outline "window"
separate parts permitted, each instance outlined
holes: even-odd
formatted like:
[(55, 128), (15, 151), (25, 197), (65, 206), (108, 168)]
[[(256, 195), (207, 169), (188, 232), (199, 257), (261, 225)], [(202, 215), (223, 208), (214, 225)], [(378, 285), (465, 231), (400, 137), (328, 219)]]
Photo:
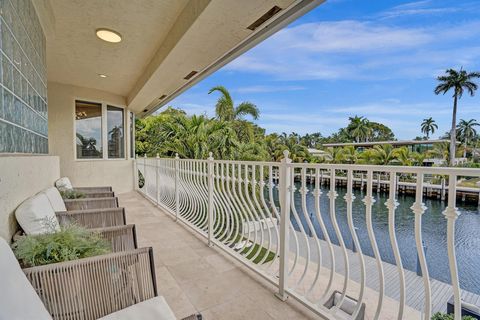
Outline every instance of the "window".
[(123, 109), (121, 108), (111, 106), (107, 106), (107, 124), (108, 146), (108, 158), (125, 158), (124, 149), (125, 142), (124, 139), (124, 116)]
[(81, 101), (76, 101), (76, 110), (75, 114), (76, 130), (76, 142), (77, 158), (82, 159), (88, 159), (103, 158), (102, 139), (102, 105), (100, 104)]
[[(82, 101), (75, 101), (76, 155), (77, 159), (125, 159), (127, 153), (125, 150), (125, 118), (124, 109), (119, 107), (98, 103)], [(133, 129), (129, 128), (131, 133)]]

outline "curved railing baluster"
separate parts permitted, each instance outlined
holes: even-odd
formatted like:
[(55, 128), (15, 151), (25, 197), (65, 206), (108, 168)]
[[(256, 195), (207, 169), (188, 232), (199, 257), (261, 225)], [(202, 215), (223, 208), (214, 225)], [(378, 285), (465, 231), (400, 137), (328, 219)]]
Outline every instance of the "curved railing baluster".
[(379, 280), (379, 285), (378, 300), (376, 309), (374, 319), (379, 319), (381, 311), (383, 305), (384, 293), (384, 274), (383, 265), (379, 251), (374, 232), (373, 228), (372, 215), (372, 206), (375, 201), (372, 195), (373, 181), (373, 171), (368, 169), (367, 174), (367, 192), (365, 198), (363, 199), (366, 209), (366, 219), (368, 235), (369, 239), (374, 255), (376, 262)]
[[(251, 186), (251, 181), (249, 178), (250, 176), (249, 171), (249, 165), (245, 164), (244, 167), (244, 180), (243, 178), (244, 186), (244, 190), (243, 190), (245, 197), (247, 205), (251, 213), (252, 221), (250, 222), (253, 226), (254, 238), (253, 244), (250, 247), (245, 253), (245, 257), (247, 257), (251, 256), (255, 249), (255, 244), (257, 244), (258, 235), (259, 231), (257, 228), (257, 215), (256, 213), (249, 194), (249, 186)], [(263, 234), (262, 236), (261, 234), (262, 238), (263, 240)]]
[[(307, 240), (313, 239), (314, 244), (316, 249), (316, 254), (319, 258), (321, 254), (321, 249), (319, 241), (314, 227), (311, 220), (310, 214), (314, 213), (310, 213), (307, 207), (307, 198), (308, 190), (306, 180), (306, 172), (307, 168), (301, 168), (301, 204), (302, 212), (307, 224), (310, 234), (310, 238)], [(317, 265), (314, 279), (306, 291), (305, 296), (308, 297), (314, 288), (317, 282), (320, 268), (320, 265)], [(313, 254), (313, 248), (312, 251)]]
[(425, 253), (422, 236), (422, 216), (427, 208), (426, 207), (423, 202), (423, 183), (424, 177), (423, 173), (418, 173), (416, 179), (416, 188), (415, 201), (411, 208), (415, 215), (415, 238), (418, 258), (420, 263), (421, 268), (424, 287), (425, 296), (424, 315), (424, 320), (430, 320), (431, 316), (431, 288), (428, 269), (426, 261)]
[(336, 216), (336, 198), (339, 196), (335, 189), (336, 183), (336, 174), (335, 169), (330, 169), (330, 190), (328, 194), (329, 199), (330, 217), (334, 230), (340, 245), (343, 259), (344, 263), (344, 278), (341, 295), (339, 305), (342, 305), (345, 299), (347, 286), (348, 286), (349, 274), (349, 263), (347, 251), (342, 234), (339, 227)]
[[(268, 177), (269, 175), (268, 184), (268, 202), (270, 206), (272, 214), (276, 220), (275, 226), (277, 243), (276, 245), (274, 258), (271, 262), (267, 267), (269, 270), (278, 261), (278, 257), (280, 248), (279, 244), (280, 238), (280, 231), (277, 225), (280, 221), (280, 214), (278, 211), (277, 205), (274, 199), (274, 190), (275, 186), (274, 181), (273, 165), (268, 165), (269, 170)], [(278, 273), (278, 270), (274, 271)]]
[[(278, 235), (278, 231), (276, 223), (272, 216), (271, 210), (269, 210), (268, 206), (265, 199), (265, 189), (266, 185), (264, 175), (265, 174), (263, 164), (260, 167), (260, 180), (259, 184), (260, 192), (260, 198), (261, 204), (266, 213), (268, 220), (266, 218), (266, 223), (268, 228), (269, 234), (269, 240), (267, 249), (266, 253), (259, 263), (259, 264), (263, 265), (268, 258), (271, 252), (272, 246), (278, 247), (279, 240)], [(271, 226), (267, 225), (270, 221)], [(274, 232), (272, 236), (272, 228)], [(276, 260), (273, 257), (272, 260)]]
[[(261, 238), (258, 249), (256, 253), (251, 260), (253, 261), (262, 260), (262, 258), (259, 259), (260, 256), (264, 247), (265, 237), (265, 232), (263, 224), (267, 222), (266, 217), (264, 214), (263, 209), (258, 200), (257, 195), (257, 187), (260, 187), (258, 182), (256, 178), (256, 167), (255, 164), (252, 168), (252, 188), (251, 195), (253, 202), (254, 206), (257, 211), (257, 220), (261, 234)], [(268, 236), (268, 243), (272, 242), (271, 241), (271, 233), (267, 223), (267, 225), (266, 227)], [(265, 253), (266, 257), (268, 254), (268, 249)]]
[[(237, 191), (236, 193), (241, 202), (241, 206), (244, 210), (245, 215), (245, 219), (242, 223), (242, 233), (245, 234), (244, 228), (246, 227), (247, 233), (246, 239), (239, 242), (239, 250), (240, 254), (247, 258), (248, 248), (245, 247), (251, 243), (251, 233), (252, 235), (251, 225), (250, 221), (253, 221), (253, 216), (252, 216), (248, 206), (245, 201), (243, 191), (244, 178), (242, 178), (242, 165), (238, 163), (237, 168)], [(255, 237), (254, 242), (256, 241), (256, 233), (253, 229), (254, 237)], [(241, 238), (244, 238), (243, 234)]]
[(353, 203), (355, 199), (353, 192), (353, 170), (347, 170), (347, 191), (344, 197), (347, 207), (347, 221), (354, 245), (357, 251), (359, 261), (360, 273), (360, 289), (358, 297), (358, 301), (352, 317), (354, 320), (360, 312), (364, 296), (366, 280), (365, 267), (365, 263), (361, 247), (356, 231), (353, 220)]
[[(310, 245), (307, 234), (305, 231), (303, 224), (300, 218), (296, 209), (294, 198), (295, 196), (295, 192), (297, 189), (292, 182), (291, 187), (290, 197), (291, 197), (290, 203), (292, 216), (294, 220), (300, 231), (298, 232), (292, 227), (290, 234), (295, 233), (302, 238), (305, 245), (304, 250), (306, 254), (305, 260), (305, 264), (302, 271), (300, 276), (292, 287), (294, 289), (300, 285), (304, 278), (307, 272), (310, 262)], [(292, 269), (295, 269), (299, 261), (298, 256), (301, 254), (298, 252), (294, 259)], [(291, 174), (291, 182), (295, 181), (295, 171), (292, 167)], [(303, 192), (301, 189), (299, 193)]]
[(224, 169), (224, 163), (218, 163), (218, 167), (220, 172), (220, 178), (218, 182), (218, 196), (223, 205), (224, 210), (223, 215), (224, 219), (223, 226), (223, 230), (218, 237), (219, 241), (223, 242), (228, 240), (228, 235), (230, 231), (231, 225), (231, 218), (232, 214), (231, 205), (229, 202), (229, 198), (225, 194), (225, 181), (226, 179)]
[(400, 292), (399, 301), (399, 307), (397, 319), (399, 320), (403, 319), (403, 317), (405, 306), (405, 274), (402, 261), (397, 239), (395, 231), (395, 211), (399, 204), (396, 200), (396, 172), (391, 172), (389, 182), (389, 197), (385, 204), (388, 209), (388, 222), (390, 241), (396, 264), (399, 277)]
[[(333, 283), (335, 272), (335, 262), (334, 249), (329, 235), (322, 216), (320, 202), (322, 193), (321, 188), (321, 181), (322, 181), (320, 177), (322, 172), (322, 168), (316, 168), (315, 191), (315, 214), (324, 238), (327, 244), (329, 255), (331, 262), (329, 275), (329, 279), (327, 284), (322, 295), (319, 300), (320, 302), (324, 301), (330, 291)], [(321, 268), (321, 256), (319, 256), (319, 268)], [(317, 271), (320, 272), (320, 269)]]
[(448, 196), (448, 205), (443, 213), (447, 221), (447, 249), (451, 281), (453, 289), (454, 299), (454, 320), (459, 320), (462, 318), (461, 295), (457, 263), (455, 249), (455, 222), (459, 215), (459, 213), (456, 207), (456, 191), (457, 177), (454, 173), (449, 175)]

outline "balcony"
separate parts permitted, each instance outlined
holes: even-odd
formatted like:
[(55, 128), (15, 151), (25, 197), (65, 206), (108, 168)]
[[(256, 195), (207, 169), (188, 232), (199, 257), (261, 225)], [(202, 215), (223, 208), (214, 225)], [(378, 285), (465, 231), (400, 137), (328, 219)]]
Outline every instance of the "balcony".
[[(137, 195), (130, 193), (124, 203), (132, 202), (136, 223), (147, 222), (138, 234), (158, 247), (156, 256), (168, 269), (170, 264), (180, 263), (170, 271), (179, 288), (172, 291), (187, 298), (181, 308), (193, 307), (202, 312), (222, 309), (221, 303), (210, 310), (209, 299), (232, 297), (232, 289), (240, 293), (241, 299), (251, 299), (253, 293), (260, 292), (263, 299), (254, 299), (258, 304), (251, 312), (264, 312), (277, 319), (265, 306), (281, 305), (291, 311), (290, 302), (300, 309), (331, 319), (355, 318), (365, 312), (365, 319), (429, 319), (435, 312), (446, 312), (449, 299), (459, 316), (461, 303), (478, 304), (480, 297), (475, 293), (476, 287), (467, 281), (475, 271), (467, 266), (471, 261), (463, 230), (464, 220), (457, 220), (463, 209), (457, 209), (457, 197), (463, 203), (467, 191), (448, 181), (457, 181), (461, 177), (480, 177), (480, 170), (470, 169), (290, 163), (288, 158), (281, 163), (224, 161), (211, 158), (204, 160), (141, 158), (135, 161), (138, 190), (150, 203), (140, 202)], [(339, 292), (336, 307), (327, 304), (335, 291)], [(249, 312), (250, 307), (240, 308), (232, 306), (228, 312)], [(439, 177), (443, 177), (439, 193), (432, 192)], [(159, 280), (160, 291), (163, 282), (168, 289), (172, 278)], [(157, 216), (138, 214), (146, 207)], [(444, 199), (445, 203), (438, 209), (440, 199), (430, 200), (432, 195)], [(216, 277), (211, 275), (213, 269), (219, 275), (218, 282), (210, 287)], [(173, 249), (183, 245), (188, 247), (183, 251)], [(196, 259), (195, 267), (187, 261)], [(197, 283), (190, 287), (184, 281)], [(233, 278), (224, 278), (231, 271)], [(280, 300), (273, 300), (274, 292)], [(159, 227), (152, 225), (158, 219)]]
[(210, 248), (204, 240), (190, 232), (174, 221), (171, 216), (135, 192), (120, 195), (119, 200), (121, 205), (126, 207), (128, 223), (136, 223), (139, 246), (153, 246), (156, 269), (157, 285), (159, 293), (163, 295), (174, 312), (179, 319), (200, 311), (205, 319), (309, 319), (313, 316), (296, 303), (284, 303), (276, 298), (273, 294), (275, 287), (267, 283), (234, 260), (225, 256), (215, 248)]

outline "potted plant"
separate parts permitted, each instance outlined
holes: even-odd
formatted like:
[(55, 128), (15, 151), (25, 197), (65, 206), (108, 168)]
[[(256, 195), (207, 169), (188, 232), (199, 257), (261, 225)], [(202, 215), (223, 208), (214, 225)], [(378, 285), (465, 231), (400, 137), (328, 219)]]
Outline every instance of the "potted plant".
[[(99, 233), (84, 228), (73, 224), (61, 226), (60, 231), (55, 231), (52, 228), (52, 232), (38, 235), (27, 235), (21, 236), (13, 243), (12, 248), (15, 255), (20, 262), (22, 268), (27, 268), (57, 263), (95, 256), (112, 252), (109, 243), (101, 237)], [(72, 301), (76, 301), (75, 297), (78, 297), (85, 288), (85, 285), (70, 267), (61, 270), (57, 270), (54, 275), (45, 286), (49, 291), (52, 297), (71, 296)], [(60, 314), (55, 315), (61, 318), (67, 314), (70, 316), (76, 314), (80, 315), (83, 311), (82, 305), (71, 305), (68, 310), (65, 310)], [(50, 310), (56, 310), (55, 306), (59, 302), (55, 299), (43, 301)], [(63, 290), (61, 286), (68, 286), (68, 291)], [(48, 225), (48, 221), (43, 222)]]
[(85, 193), (73, 190), (61, 190), (60, 193), (63, 199), (81, 199), (86, 197)]
[(21, 236), (13, 243), (12, 248), (17, 258), (23, 267), (30, 267), (73, 260), (109, 253), (111, 251), (108, 242), (101, 237), (98, 233), (73, 224), (61, 226), (60, 231), (36, 235), (27, 235)]

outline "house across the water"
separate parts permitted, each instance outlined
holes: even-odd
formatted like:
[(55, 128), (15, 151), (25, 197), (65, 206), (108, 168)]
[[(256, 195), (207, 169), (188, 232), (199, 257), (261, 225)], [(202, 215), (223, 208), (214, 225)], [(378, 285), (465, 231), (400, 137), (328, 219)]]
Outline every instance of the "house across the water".
[[(422, 153), (429, 150), (433, 149), (434, 145), (444, 143), (449, 143), (449, 140), (443, 139), (439, 139), (435, 140), (409, 140), (387, 141), (363, 142), (341, 143), (335, 143), (323, 144), (324, 148), (332, 147), (336, 148), (337, 147), (353, 146), (360, 152), (366, 149), (371, 148), (377, 145), (391, 145), (396, 148), (401, 147), (406, 147), (410, 149), (410, 151)], [(459, 144), (459, 142), (456, 143)]]

